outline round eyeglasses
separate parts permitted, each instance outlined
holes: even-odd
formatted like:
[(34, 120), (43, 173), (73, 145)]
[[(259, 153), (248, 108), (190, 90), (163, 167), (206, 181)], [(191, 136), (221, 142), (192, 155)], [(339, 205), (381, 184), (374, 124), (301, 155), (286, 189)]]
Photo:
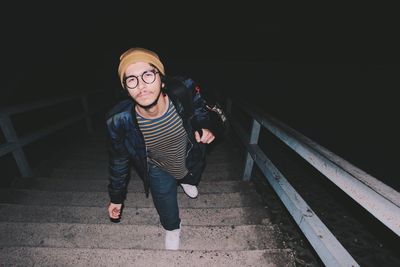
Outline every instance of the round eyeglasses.
[(158, 71), (153, 69), (154, 70), (149, 70), (144, 72), (140, 75), (139, 76), (131, 75), (125, 78), (124, 81), (125, 86), (129, 89), (134, 89), (138, 86), (139, 82), (139, 79), (137, 78), (141, 77), (142, 81), (147, 84), (151, 84), (155, 81), (156, 77), (156, 74), (159, 73)]

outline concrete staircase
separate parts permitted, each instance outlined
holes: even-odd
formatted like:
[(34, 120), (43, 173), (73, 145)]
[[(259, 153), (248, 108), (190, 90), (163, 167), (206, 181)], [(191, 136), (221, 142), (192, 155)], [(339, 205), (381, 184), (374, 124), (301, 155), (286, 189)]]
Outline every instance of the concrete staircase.
[(75, 142), (58, 153), (56, 157), (45, 161), (36, 171), (37, 178), (17, 184), (11, 189), (1, 189), (0, 194), (0, 266), (242, 266), (294, 266), (294, 252), (286, 247), (279, 229), (269, 221), (267, 213), (260, 198), (251, 184), (240, 181), (243, 158), (229, 139), (212, 147), (207, 159), (208, 164), (199, 187), (199, 198), (190, 200), (179, 187), (178, 197), (182, 222), (181, 239), (181, 251), (164, 251), (164, 232), (150, 197), (146, 199), (141, 181), (133, 171), (128, 190), (128, 194), (121, 222), (116, 224), (109, 221), (106, 207), (109, 201), (107, 191), (107, 153), (105, 147), (105, 137), (99, 133), (87, 139)]

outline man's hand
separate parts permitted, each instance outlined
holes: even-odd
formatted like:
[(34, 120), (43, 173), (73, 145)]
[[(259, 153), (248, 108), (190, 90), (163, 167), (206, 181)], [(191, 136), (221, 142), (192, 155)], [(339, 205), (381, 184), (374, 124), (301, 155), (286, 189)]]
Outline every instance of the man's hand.
[(204, 143), (208, 144), (212, 142), (215, 138), (214, 134), (210, 131), (207, 129), (202, 129), (202, 134), (201, 138), (200, 135), (198, 131), (195, 132), (195, 138), (198, 143)]
[(121, 212), (122, 204), (117, 204), (109, 202), (108, 210), (110, 218), (115, 219), (119, 219), (121, 214)]

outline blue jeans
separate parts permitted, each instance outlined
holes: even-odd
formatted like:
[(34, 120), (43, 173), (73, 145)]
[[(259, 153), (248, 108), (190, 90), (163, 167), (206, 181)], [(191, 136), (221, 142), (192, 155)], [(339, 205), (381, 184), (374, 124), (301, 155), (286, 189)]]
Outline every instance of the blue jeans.
[(149, 163), (150, 189), (151, 193), (154, 204), (157, 211), (159, 215), (161, 224), (165, 230), (169, 230), (180, 229), (180, 221), (178, 204), (177, 199), (177, 181), (175, 177), (171, 175), (167, 172)]

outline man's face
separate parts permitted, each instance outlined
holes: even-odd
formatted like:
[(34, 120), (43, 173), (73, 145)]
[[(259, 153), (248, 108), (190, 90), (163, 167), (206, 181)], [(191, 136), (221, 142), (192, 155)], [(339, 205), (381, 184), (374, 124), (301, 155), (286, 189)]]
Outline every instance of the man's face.
[(160, 97), (162, 82), (161, 84), (160, 74), (156, 72), (154, 82), (150, 83), (143, 82), (142, 75), (144, 74), (157, 71), (154, 67), (147, 63), (143, 62), (139, 62), (133, 64), (128, 67), (125, 73), (125, 77), (135, 76), (137, 79), (137, 85), (134, 89), (130, 89), (126, 88), (131, 97), (135, 100), (136, 103), (143, 107), (151, 105), (156, 101), (158, 101), (159, 95)]

